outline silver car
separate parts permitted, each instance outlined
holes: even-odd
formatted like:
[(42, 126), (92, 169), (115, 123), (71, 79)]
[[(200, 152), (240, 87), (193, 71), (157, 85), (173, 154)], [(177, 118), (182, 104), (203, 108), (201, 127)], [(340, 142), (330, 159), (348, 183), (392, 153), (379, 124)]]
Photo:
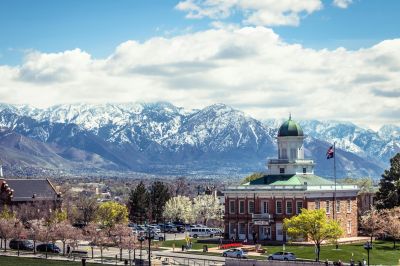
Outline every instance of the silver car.
[(230, 249), (223, 252), (222, 255), (223, 257), (227, 257), (242, 258), (247, 258), (247, 252), (241, 249), (236, 249), (236, 248), (234, 249)]
[(279, 260), (292, 261), (296, 260), (296, 256), (291, 252), (277, 252), (273, 254), (268, 256), (268, 260)]

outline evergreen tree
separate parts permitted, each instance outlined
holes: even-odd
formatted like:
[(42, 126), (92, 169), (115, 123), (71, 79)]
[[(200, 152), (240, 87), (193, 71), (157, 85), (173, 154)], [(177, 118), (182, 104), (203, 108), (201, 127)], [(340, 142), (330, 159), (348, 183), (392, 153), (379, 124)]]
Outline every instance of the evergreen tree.
[(134, 222), (142, 223), (147, 219), (149, 211), (150, 211), (149, 193), (145, 186), (143, 182), (141, 181), (136, 187), (136, 188), (131, 190), (129, 198), (129, 211), (130, 219)]
[(166, 203), (170, 198), (171, 197), (170, 192), (168, 188), (164, 183), (159, 181), (155, 181), (150, 188), (150, 200), (152, 212), (151, 211), (153, 221), (158, 222), (162, 221), (163, 217), (163, 211)]
[(376, 194), (376, 207), (379, 209), (390, 209), (400, 205), (400, 153), (397, 153), (390, 161), (391, 165), (390, 169), (385, 171), (380, 181), (379, 186), (380, 186), (379, 190)]

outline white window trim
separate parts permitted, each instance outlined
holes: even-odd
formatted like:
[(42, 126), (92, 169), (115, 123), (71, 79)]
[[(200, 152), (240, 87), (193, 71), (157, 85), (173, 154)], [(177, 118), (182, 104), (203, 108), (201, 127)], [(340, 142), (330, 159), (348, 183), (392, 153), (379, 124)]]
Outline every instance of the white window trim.
[[(287, 200), (285, 206), (285, 213), (289, 215), (292, 214), (293, 214), (293, 202), (291, 200)], [(292, 209), (291, 207), (292, 210), (289, 214), (287, 206), (288, 203), (291, 203), (292, 205)]]
[[(248, 214), (253, 214), (255, 210), (255, 205), (254, 200), (248, 200)], [(253, 212), (250, 212), (250, 202), (253, 202)]]
[(347, 200), (346, 204), (347, 202), (347, 207), (346, 205), (347, 209), (347, 213), (351, 213), (352, 209), (352, 204), (351, 200)]
[(261, 212), (264, 213), (264, 204), (266, 205), (266, 211), (265, 213), (269, 213), (269, 208), (268, 204), (269, 206), (269, 202), (268, 200), (264, 200), (262, 201), (261, 202), (261, 206), (262, 204), (261, 208)]
[(320, 209), (320, 200), (315, 200), (315, 209), (318, 210)]
[(304, 208), (304, 204), (303, 201), (299, 200), (297, 201), (296, 202), (296, 207), (295, 205), (296, 211), (295, 209), (296, 213), (296, 214), (300, 214), (301, 210), (298, 209), (298, 202), (301, 202), (302, 204), (302, 208)]
[[(275, 203), (275, 213), (278, 214), (282, 214), (283, 213), (282, 210), (283, 212), (283, 207), (282, 200), (276, 200)], [(281, 204), (281, 212), (278, 213), (278, 208), (277, 207), (279, 201)]]
[[(239, 200), (238, 203), (238, 213), (241, 214), (245, 214), (245, 210), (246, 212), (245, 207), (245, 201), (243, 200)], [(240, 210), (241, 202), (243, 202), (243, 211)]]
[(340, 200), (336, 200), (336, 204), (335, 202), (336, 206), (335, 207), (336, 213), (340, 213), (341, 209), (341, 201)]
[[(229, 213), (231, 214), (235, 214), (236, 211), (235, 200), (230, 200), (229, 203)], [(233, 203), (234, 209), (233, 207), (234, 211), (232, 213), (231, 209), (231, 205), (232, 201)]]
[(326, 210), (326, 214), (330, 214), (331, 206), (329, 205), (331, 205), (329, 200), (327, 200), (325, 201), (326, 205), (326, 209), (325, 207)]

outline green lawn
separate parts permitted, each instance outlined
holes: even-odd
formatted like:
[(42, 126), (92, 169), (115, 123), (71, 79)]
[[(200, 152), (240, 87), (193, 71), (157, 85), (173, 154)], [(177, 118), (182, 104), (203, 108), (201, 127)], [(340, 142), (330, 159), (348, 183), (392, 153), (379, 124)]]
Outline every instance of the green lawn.
[[(337, 261), (339, 259), (343, 262), (349, 262), (353, 255), (353, 260), (356, 262), (364, 258), (367, 259), (367, 252), (364, 248), (362, 243), (355, 244), (339, 245), (339, 249), (337, 251), (334, 245), (324, 246), (321, 249), (320, 258), (323, 262), (325, 259)], [(400, 248), (393, 250), (393, 242), (375, 241), (372, 249), (370, 252), (370, 264), (398, 265), (400, 257)], [(298, 258), (315, 259), (314, 246), (294, 246), (286, 245), (285, 250), (294, 253)], [(269, 254), (282, 250), (282, 247), (272, 246), (265, 246)]]
[[(36, 259), (31, 258), (15, 257), (0, 256), (0, 265), (15, 266), (50, 266), (54, 265), (59, 266), (80, 266), (81, 262), (58, 261), (54, 260)], [(86, 264), (89, 265), (93, 266), (96, 265), (100, 265), (98, 264), (88, 264), (90, 263)]]
[[(175, 248), (180, 250), (182, 245), (186, 245), (186, 241), (184, 240), (169, 240), (167, 241), (161, 242), (161, 247), (172, 247), (175, 242)], [(192, 249), (196, 249), (201, 250), (203, 249), (203, 245), (207, 245), (209, 248), (219, 246), (216, 244), (211, 244), (197, 243), (197, 241), (196, 239), (192, 239)]]
[[(321, 261), (325, 261), (326, 258), (330, 261), (337, 261), (340, 259), (342, 262), (349, 263), (351, 258), (356, 262), (360, 261), (364, 258), (367, 259), (367, 252), (363, 247), (363, 243), (353, 244), (339, 245), (339, 249), (337, 251), (334, 245), (330, 246), (322, 246), (320, 256)], [(370, 265), (400, 265), (399, 261), (400, 257), (400, 243), (398, 248), (394, 251), (392, 242), (379, 241), (375, 241), (373, 248), (370, 252)], [(286, 245), (284, 250), (294, 253), (298, 258), (314, 260), (315, 259), (314, 246), (296, 246)], [(268, 254), (271, 254), (278, 251), (282, 251), (282, 246), (262, 246), (267, 249), (267, 254), (262, 256), (249, 256), (253, 259), (265, 260)], [(208, 252), (207, 255), (212, 256), (221, 256), (221, 254)], [(192, 252), (197, 254), (203, 252)], [(202, 248), (202, 244), (199, 244)]]

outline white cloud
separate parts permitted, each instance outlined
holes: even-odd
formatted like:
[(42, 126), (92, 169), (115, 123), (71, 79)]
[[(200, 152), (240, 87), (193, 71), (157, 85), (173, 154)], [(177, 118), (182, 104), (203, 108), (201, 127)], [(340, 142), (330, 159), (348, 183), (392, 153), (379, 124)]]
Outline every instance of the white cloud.
[(296, 26), (299, 24), (301, 17), (306, 14), (310, 14), (322, 8), (322, 4), (321, 0), (262, 0), (264, 1), (256, 0), (183, 0), (178, 3), (176, 7), (179, 10), (187, 12), (187, 18), (199, 18), (208, 17), (214, 19), (224, 19), (239, 11), (244, 14), (244, 23), (250, 25), (262, 25), (266, 26), (287, 25)]
[(102, 59), (94, 59), (87, 53), (78, 49), (56, 53), (31, 52), (20, 66), (0, 66), (0, 89), (1, 101), (9, 103), (25, 103), (40, 106), (47, 106), (60, 103), (85, 102), (94, 103), (140, 101), (168, 101), (187, 108), (199, 108), (218, 102), (229, 104), (261, 119), (265, 118), (286, 117), (289, 110), (298, 119), (310, 118), (321, 119), (343, 119), (366, 125), (374, 126), (386, 123), (399, 123), (397, 116), (391, 115), (391, 110), (398, 110), (400, 83), (400, 39), (388, 40), (369, 48), (353, 51), (340, 48), (333, 50), (318, 50), (305, 48), (298, 44), (289, 44), (280, 39), (272, 30), (264, 27), (223, 27), (215, 29), (168, 38), (153, 38), (141, 43), (134, 41), (128, 41), (119, 45), (109, 57)]
[(340, 8), (345, 9), (351, 4), (352, 4), (353, 1), (351, 0), (334, 0), (333, 3), (333, 5)]

